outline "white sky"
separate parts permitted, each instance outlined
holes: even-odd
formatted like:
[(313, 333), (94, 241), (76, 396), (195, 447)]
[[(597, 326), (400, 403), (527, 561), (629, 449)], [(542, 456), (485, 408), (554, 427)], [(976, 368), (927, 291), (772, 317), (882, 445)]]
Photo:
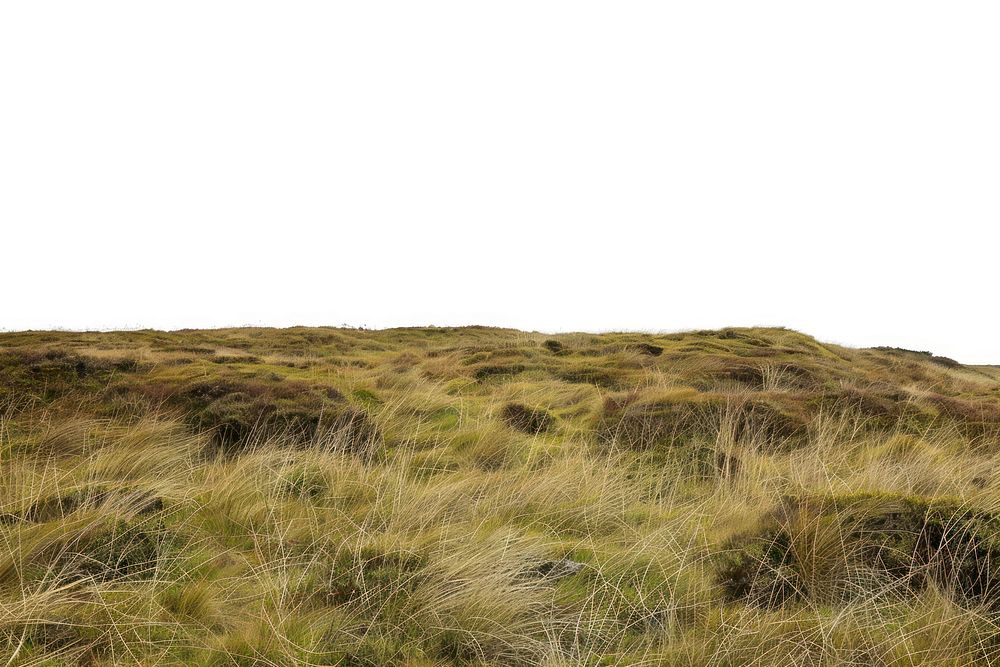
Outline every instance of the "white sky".
[(1000, 317), (996, 314), (1000, 201), (1000, 3), (903, 1), (781, 2), (474, 2), (37, 1), (0, 3), (0, 328), (168, 328), (252, 324), (451, 325), (477, 323), (541, 330), (680, 329), (762, 324), (790, 326), (833, 342), (927, 349), (968, 362), (1000, 362)]

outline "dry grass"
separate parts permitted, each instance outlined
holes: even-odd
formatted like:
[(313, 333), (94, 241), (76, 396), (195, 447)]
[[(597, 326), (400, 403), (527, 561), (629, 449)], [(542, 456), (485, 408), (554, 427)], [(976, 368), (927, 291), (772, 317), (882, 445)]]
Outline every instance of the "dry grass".
[[(41, 342), (24, 333), (0, 337), (6, 406), (0, 413), (0, 665), (968, 665), (1000, 663), (1000, 598), (990, 583), (1000, 564), (1000, 450), (981, 421), (999, 386), (989, 375), (898, 352), (832, 349), (791, 331), (740, 330), (647, 338), (634, 334), (554, 337), (484, 329), (375, 332), (316, 330), (79, 335)], [(252, 393), (266, 418), (225, 446), (197, 425), (212, 397), (190, 389), (223, 380)], [(829, 397), (833, 392), (856, 398), (857, 386), (895, 396), (892, 423)], [(344, 414), (364, 415), (363, 430), (339, 421)], [(952, 413), (939, 414), (945, 390)], [(104, 365), (79, 361), (94, 352)], [(921, 545), (907, 556), (896, 545)], [(47, 386), (24, 393), (32, 381)]]

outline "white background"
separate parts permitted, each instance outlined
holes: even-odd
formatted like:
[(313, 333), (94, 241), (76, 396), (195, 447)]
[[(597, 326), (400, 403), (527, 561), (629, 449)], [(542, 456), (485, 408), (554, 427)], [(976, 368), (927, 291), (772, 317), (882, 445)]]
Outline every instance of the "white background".
[(251, 324), (450, 325), (481, 323), (549, 331), (629, 329), (672, 330), (733, 325), (786, 325), (834, 342), (927, 349), (968, 362), (1000, 362), (997, 248), (1000, 203), (1000, 5), (994, 2), (518, 2), (211, 2), (37, 2), (0, 4), (0, 328), (169, 328)]

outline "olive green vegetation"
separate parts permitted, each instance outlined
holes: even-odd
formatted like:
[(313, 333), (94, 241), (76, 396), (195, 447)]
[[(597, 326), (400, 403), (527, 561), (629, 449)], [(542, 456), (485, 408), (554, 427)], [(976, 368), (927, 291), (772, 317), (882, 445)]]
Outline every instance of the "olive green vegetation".
[(920, 351), (840, 348), (785, 329), (731, 329), (670, 334), (539, 334), (479, 327), (371, 331), (325, 328), (0, 334), (0, 664), (15, 665), (919, 665), (1000, 664), (1000, 368), (967, 366)]

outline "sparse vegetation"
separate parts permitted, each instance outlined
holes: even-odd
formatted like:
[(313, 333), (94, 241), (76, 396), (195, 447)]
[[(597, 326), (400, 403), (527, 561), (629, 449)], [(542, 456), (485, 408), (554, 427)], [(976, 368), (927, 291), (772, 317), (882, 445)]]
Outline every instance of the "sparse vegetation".
[(1000, 663), (1000, 372), (904, 349), (842, 349), (784, 329), (732, 329), (674, 334), (539, 334), (470, 327), (370, 331), (307, 328), (108, 333), (33, 332), (0, 334), (0, 663), (12, 665), (669, 665), (971, 665)]

